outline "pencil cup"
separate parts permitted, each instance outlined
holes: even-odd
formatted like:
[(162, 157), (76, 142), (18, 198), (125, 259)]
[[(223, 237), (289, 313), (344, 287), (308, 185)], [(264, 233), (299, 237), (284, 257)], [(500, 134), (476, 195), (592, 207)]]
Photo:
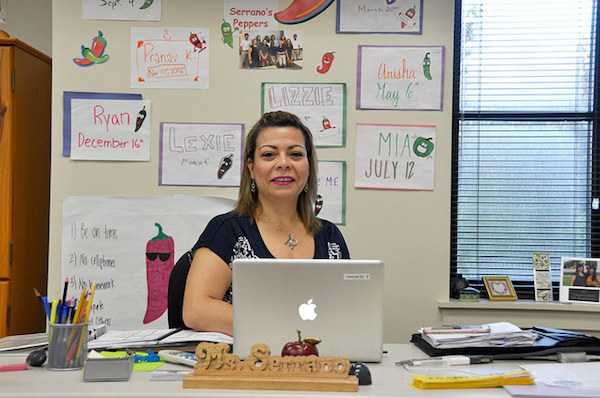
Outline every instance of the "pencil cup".
[(88, 327), (88, 323), (72, 324), (57, 324), (49, 323), (49, 335), (48, 358), (47, 369), (61, 371), (82, 369), (87, 356)]

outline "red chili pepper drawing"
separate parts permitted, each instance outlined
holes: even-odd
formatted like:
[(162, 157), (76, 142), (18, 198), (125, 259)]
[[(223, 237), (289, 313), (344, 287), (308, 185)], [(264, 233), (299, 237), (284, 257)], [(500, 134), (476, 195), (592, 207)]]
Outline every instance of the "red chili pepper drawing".
[(317, 197), (315, 201), (315, 209), (314, 211), (315, 215), (318, 215), (321, 210), (323, 206), (323, 199), (321, 195), (317, 195)]
[(232, 157), (233, 157), (233, 153), (227, 156), (222, 158), (220, 162), (220, 166), (218, 172), (218, 178), (221, 179), (226, 172), (231, 168), (233, 162)]
[(203, 51), (206, 47), (206, 42), (204, 39), (200, 39), (197, 34), (193, 33), (190, 33), (189, 41), (194, 47), (194, 52), (198, 51), (199, 52)]
[(146, 266), (147, 288), (148, 292), (147, 299), (147, 307), (145, 315), (142, 323), (147, 324), (156, 320), (166, 311), (168, 302), (168, 288), (169, 278), (174, 265), (174, 242), (172, 237), (167, 235), (163, 232), (162, 227), (159, 223), (154, 223), (158, 230), (158, 234), (147, 242), (146, 251)]
[(323, 128), (323, 129), (319, 130), (322, 132), (329, 129), (334, 128), (336, 127), (332, 126), (330, 121), (327, 117), (323, 116), (322, 124)]
[(334, 59), (334, 52), (328, 52), (323, 55), (322, 60), (322, 65), (317, 66), (317, 71), (320, 73), (324, 74), (324, 73), (328, 72)]
[(294, 0), (285, 10), (275, 13), (274, 18), (281, 23), (288, 24), (300, 23), (313, 18), (327, 8), (334, 0)]
[(141, 127), (147, 115), (147, 113), (145, 110), (145, 105), (142, 110), (139, 111), (136, 120), (136, 124), (134, 132), (137, 132)]

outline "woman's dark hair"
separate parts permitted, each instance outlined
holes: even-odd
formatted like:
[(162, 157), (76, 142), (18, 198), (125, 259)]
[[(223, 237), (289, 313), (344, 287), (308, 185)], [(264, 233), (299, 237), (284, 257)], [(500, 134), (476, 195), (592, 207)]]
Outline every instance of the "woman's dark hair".
[(273, 127), (289, 127), (296, 128), (301, 131), (304, 137), (305, 145), (309, 167), (309, 174), (306, 189), (301, 192), (298, 199), (297, 208), (299, 217), (307, 230), (314, 233), (321, 227), (321, 222), (314, 214), (314, 205), (317, 195), (317, 159), (311, 132), (296, 115), (283, 111), (276, 111), (263, 114), (251, 129), (246, 139), (244, 154), (243, 167), (237, 204), (234, 210), (239, 213), (248, 215), (252, 223), (258, 204), (258, 192), (251, 192), (251, 184), (252, 180), (248, 166), (249, 162), (254, 162), (257, 138), (263, 130)]

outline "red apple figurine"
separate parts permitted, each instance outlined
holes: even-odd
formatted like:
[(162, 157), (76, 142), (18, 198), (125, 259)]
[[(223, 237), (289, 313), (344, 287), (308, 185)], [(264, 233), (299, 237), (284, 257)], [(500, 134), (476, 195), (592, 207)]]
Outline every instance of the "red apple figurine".
[(281, 356), (304, 356), (313, 355), (318, 356), (319, 354), (316, 345), (321, 342), (321, 339), (309, 337), (304, 339), (301, 338), (301, 331), (297, 329), (298, 337), (298, 341), (290, 342), (286, 343), (282, 350)]

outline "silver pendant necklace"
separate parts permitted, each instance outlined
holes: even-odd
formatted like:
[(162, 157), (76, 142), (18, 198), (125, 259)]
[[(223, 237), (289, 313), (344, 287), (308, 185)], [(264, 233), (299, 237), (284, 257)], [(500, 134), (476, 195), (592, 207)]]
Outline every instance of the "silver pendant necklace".
[[(277, 228), (277, 230), (283, 233), (288, 235), (288, 239), (283, 243), (286, 245), (292, 250), (298, 245), (298, 241), (294, 237), (295, 229), (296, 231), (297, 222), (295, 222), (294, 229), (291, 233), (287, 233), (281, 228), (279, 224), (275, 222), (271, 219), (266, 214), (262, 214), (265, 218), (266, 219)], [(296, 216), (296, 221), (298, 220)]]

